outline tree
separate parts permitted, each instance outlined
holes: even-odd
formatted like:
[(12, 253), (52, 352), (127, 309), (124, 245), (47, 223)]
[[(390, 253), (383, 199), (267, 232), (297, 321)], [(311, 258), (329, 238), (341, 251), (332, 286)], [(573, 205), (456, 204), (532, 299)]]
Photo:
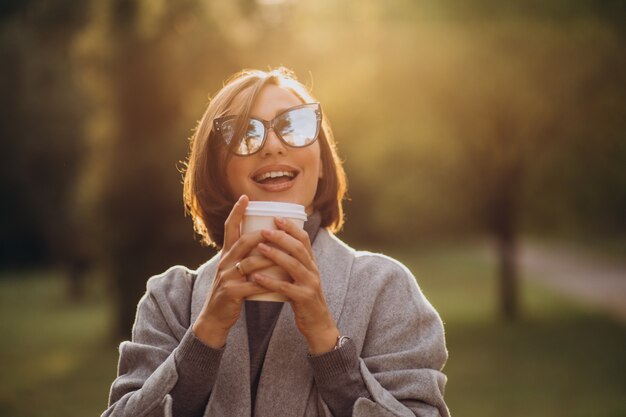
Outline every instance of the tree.
[[(607, 56), (619, 56), (613, 46), (615, 33), (605, 28), (575, 38), (558, 25), (550, 28), (541, 26), (525, 32), (510, 21), (508, 27), (491, 28), (491, 42), (483, 43), (479, 53), (469, 52), (473, 62), (465, 61), (461, 66), (463, 74), (450, 83), (442, 104), (449, 113), (457, 144), (455, 168), (457, 183), (454, 189), (494, 238), (499, 265), (500, 311), (504, 318), (514, 321), (520, 314), (518, 269), (516, 263), (519, 233), (523, 228), (537, 230), (537, 213), (546, 208), (545, 201), (554, 202), (549, 193), (561, 196), (560, 214), (567, 217), (581, 209), (581, 204), (568, 204), (564, 202), (578, 200), (583, 186), (597, 182), (593, 178), (605, 169), (597, 159), (591, 169), (589, 156), (598, 152), (605, 154), (600, 141), (618, 144), (623, 134), (617, 116), (626, 106), (623, 98), (613, 101), (608, 108), (605, 102), (617, 85), (624, 85), (623, 71), (613, 71), (624, 64), (611, 67), (605, 64)], [(600, 187), (592, 187), (592, 195), (616, 202), (597, 207), (599, 217), (583, 213), (574, 216), (578, 225), (600, 225), (601, 212), (608, 215), (610, 207), (623, 207), (624, 193), (616, 187), (611, 197)], [(543, 183), (567, 173), (585, 173), (586, 179), (558, 181), (560, 189), (546, 189)], [(623, 151), (610, 156), (614, 161), (608, 166), (617, 167), (625, 156)], [(624, 175), (614, 175), (603, 180), (623, 185)], [(552, 233), (566, 224), (562, 219), (553, 219)], [(597, 137), (598, 130), (606, 133), (603, 138)], [(614, 217), (613, 228), (620, 222)], [(609, 77), (604, 71), (611, 68)]]
[(2, 140), (0, 190), (5, 200), (2, 204), (0, 254), (1, 263), (15, 266), (48, 265), (58, 266), (69, 271), (69, 295), (73, 300), (82, 296), (82, 277), (89, 262), (90, 255), (79, 232), (80, 214), (73, 210), (74, 203), (73, 196), (76, 178), (82, 159), (82, 119), (85, 113), (85, 99), (73, 81), (71, 63), (67, 56), (68, 46), (81, 26), (85, 10), (84, 5), (64, 0), (56, 0), (45, 4), (30, 2), (9, 4), (0, 18), (0, 52), (2, 59), (0, 82), (3, 99), (3, 110), (0, 117), (0, 129)]

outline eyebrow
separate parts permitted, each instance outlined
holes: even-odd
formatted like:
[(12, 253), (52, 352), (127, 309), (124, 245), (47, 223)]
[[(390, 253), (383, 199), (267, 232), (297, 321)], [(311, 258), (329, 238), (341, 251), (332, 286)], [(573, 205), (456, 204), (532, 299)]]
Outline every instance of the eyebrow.
[[(312, 102), (308, 103), (304, 103), (280, 110), (279, 110), (271, 120), (267, 120), (251, 115), (247, 118), (258, 120), (264, 122), (270, 122), (275, 119), (288, 112), (294, 110), (298, 108), (307, 106), (311, 105), (315, 105), (319, 106), (321, 104), (318, 102)], [(237, 118), (241, 116), (240, 114), (232, 114), (230, 115), (226, 115), (214, 118), (214, 121), (220, 119), (232, 119)]]
[(277, 118), (282, 115), (290, 111), (303, 106), (310, 104), (316, 104), (314, 103), (302, 103), (297, 105), (296, 105), (286, 108), (277, 111), (272, 119), (268, 120), (255, 116), (250, 115), (250, 119), (251, 118), (263, 121), (270, 121)]

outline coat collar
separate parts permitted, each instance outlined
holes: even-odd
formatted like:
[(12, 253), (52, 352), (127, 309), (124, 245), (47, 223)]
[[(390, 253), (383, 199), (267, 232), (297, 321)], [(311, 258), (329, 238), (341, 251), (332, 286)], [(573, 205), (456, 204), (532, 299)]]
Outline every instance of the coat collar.
[[(255, 416), (259, 417), (272, 416), (302, 416), (304, 412), (313, 382), (313, 375), (307, 360), (307, 344), (295, 325), (292, 308), (283, 308), (273, 332), (265, 359), (257, 393)], [(230, 331), (217, 378), (205, 415), (251, 415), (250, 382), (250, 364), (244, 306), (239, 319)], [(341, 313), (348, 285), (349, 272), (354, 258), (353, 250), (346, 245), (325, 229), (321, 229), (313, 244), (313, 252), (320, 274), (322, 287), (331, 314), (341, 330)], [(191, 311), (191, 323), (195, 322), (209, 293), (219, 258), (219, 254), (198, 269), (198, 277), (193, 291)]]

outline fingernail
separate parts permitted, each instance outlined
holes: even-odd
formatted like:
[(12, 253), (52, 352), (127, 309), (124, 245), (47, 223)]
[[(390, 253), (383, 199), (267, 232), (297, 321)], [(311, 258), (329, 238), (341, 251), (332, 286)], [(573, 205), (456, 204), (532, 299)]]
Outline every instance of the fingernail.
[(265, 277), (259, 274), (254, 274), (252, 278), (253, 278), (254, 281), (262, 281), (264, 278)]
[(276, 219), (277, 223), (282, 224), (286, 223), (285, 222), (285, 219), (281, 217), (276, 217)]
[(274, 234), (274, 231), (272, 230), (263, 230), (262, 233), (264, 235), (270, 237)]
[(270, 250), (269, 246), (263, 243), (259, 243), (258, 246), (259, 250), (263, 252), (266, 252)]

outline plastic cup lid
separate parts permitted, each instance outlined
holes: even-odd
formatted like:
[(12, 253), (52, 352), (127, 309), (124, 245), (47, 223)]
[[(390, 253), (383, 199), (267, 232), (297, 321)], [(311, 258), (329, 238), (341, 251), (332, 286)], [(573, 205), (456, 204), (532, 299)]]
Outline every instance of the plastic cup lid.
[(261, 216), (282, 217), (305, 221), (307, 220), (307, 217), (304, 206), (297, 204), (280, 202), (262, 201), (250, 201), (246, 209), (245, 216)]

